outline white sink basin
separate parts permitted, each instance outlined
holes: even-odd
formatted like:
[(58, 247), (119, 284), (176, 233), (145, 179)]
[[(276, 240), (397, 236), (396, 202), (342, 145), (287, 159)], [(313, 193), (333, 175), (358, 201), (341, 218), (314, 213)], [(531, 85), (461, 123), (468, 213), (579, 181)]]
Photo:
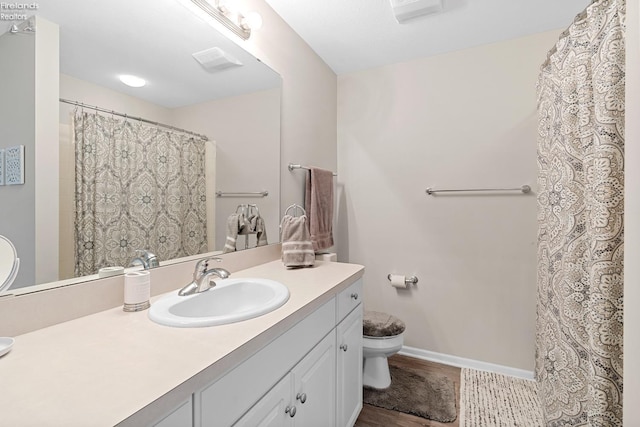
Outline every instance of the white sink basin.
[(237, 322), (257, 317), (270, 312), (284, 305), (289, 297), (289, 289), (280, 282), (259, 278), (230, 278), (215, 280), (216, 286), (204, 292), (188, 296), (179, 296), (176, 291), (156, 301), (151, 307), (149, 313), (149, 318), (155, 322), (164, 325), (178, 327), (201, 327), (219, 325)]

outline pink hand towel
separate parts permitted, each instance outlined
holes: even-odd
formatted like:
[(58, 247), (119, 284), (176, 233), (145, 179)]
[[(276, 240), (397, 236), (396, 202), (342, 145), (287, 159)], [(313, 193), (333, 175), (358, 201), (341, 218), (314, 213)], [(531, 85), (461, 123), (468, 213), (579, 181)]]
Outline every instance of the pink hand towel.
[(334, 245), (332, 233), (333, 211), (334, 200), (333, 191), (333, 172), (315, 167), (311, 167), (306, 181), (305, 204), (305, 208), (309, 221), (309, 227), (314, 251), (326, 249)]

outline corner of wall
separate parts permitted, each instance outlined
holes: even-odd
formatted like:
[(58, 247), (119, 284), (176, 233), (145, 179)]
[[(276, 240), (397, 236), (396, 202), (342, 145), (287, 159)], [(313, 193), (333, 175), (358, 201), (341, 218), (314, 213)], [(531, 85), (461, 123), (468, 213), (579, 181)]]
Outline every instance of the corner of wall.
[(55, 24), (36, 16), (36, 37), (35, 106), (35, 186), (35, 235), (36, 284), (58, 280), (59, 216), (59, 144), (55, 143), (59, 138), (58, 110), (59, 106), (59, 27)]

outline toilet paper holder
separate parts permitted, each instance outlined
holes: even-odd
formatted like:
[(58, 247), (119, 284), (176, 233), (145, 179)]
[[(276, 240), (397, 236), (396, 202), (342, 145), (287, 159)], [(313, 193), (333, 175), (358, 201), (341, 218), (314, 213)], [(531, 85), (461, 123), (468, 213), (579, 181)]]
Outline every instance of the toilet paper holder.
[[(412, 285), (414, 285), (418, 283), (418, 279), (417, 276), (411, 276), (409, 277), (405, 277), (405, 283), (407, 286)], [(390, 272), (387, 277), (390, 282), (392, 274)]]

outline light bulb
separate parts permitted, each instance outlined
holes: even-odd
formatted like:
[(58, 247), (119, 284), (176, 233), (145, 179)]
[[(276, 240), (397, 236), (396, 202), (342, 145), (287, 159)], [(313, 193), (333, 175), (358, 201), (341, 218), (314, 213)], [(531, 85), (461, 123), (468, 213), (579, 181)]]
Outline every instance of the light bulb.
[(132, 87), (136, 88), (145, 86), (147, 81), (139, 77), (132, 75), (119, 75), (119, 80), (126, 85)]
[(262, 27), (263, 23), (263, 21), (261, 15), (257, 12), (253, 11), (245, 15), (242, 24), (246, 25), (252, 30), (258, 30)]

